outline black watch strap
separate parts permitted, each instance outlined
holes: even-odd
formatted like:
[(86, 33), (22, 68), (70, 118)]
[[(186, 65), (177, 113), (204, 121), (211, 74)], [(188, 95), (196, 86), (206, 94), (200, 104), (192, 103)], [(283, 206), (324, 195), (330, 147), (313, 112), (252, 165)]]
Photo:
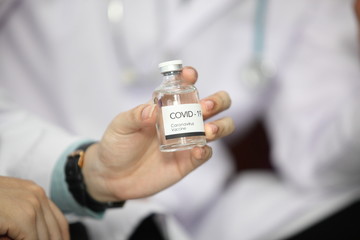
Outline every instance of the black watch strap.
[(65, 167), (65, 172), (66, 180), (68, 187), (68, 189), (77, 202), (81, 205), (88, 208), (93, 211), (98, 212), (102, 212), (109, 208), (113, 208), (122, 207), (126, 201), (112, 202), (100, 202), (92, 198), (87, 191), (86, 187), (79, 162), (79, 160), (83, 161), (82, 160), (84, 154), (87, 148), (96, 142), (92, 142), (90, 143), (84, 144), (77, 148), (73, 153), (68, 156), (67, 161)]

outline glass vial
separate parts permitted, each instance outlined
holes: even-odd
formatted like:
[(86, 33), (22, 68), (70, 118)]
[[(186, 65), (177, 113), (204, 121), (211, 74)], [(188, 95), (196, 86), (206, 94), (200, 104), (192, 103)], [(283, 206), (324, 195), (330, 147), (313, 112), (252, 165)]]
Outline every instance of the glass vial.
[(205, 135), (204, 124), (198, 92), (195, 86), (188, 84), (181, 79), (182, 64), (182, 60), (174, 60), (172, 61), (164, 62), (159, 64), (159, 69), (163, 76), (163, 80), (160, 86), (156, 88), (153, 94), (153, 99), (159, 110), (158, 118), (156, 126), (159, 140), (160, 140), (160, 150), (164, 152), (170, 152), (190, 149), (196, 146), (202, 146), (206, 144), (206, 139)]

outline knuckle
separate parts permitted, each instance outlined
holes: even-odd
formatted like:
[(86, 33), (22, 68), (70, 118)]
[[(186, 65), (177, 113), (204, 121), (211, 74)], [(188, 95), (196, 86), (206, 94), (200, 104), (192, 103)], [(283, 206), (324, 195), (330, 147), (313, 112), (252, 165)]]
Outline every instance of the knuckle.
[(216, 121), (216, 125), (218, 126), (218, 129), (216, 133), (209, 132), (211, 133), (207, 135), (207, 139), (210, 141), (216, 140), (216, 139), (224, 137), (231, 134), (235, 129), (233, 119), (229, 117), (225, 117)]
[(21, 179), (21, 185), (25, 187), (26, 188), (32, 187), (30, 186), (37, 184), (35, 182), (31, 180)]
[(25, 211), (27, 211), (31, 216), (34, 212), (36, 215), (36, 211), (37, 211), (41, 208), (41, 204), (38, 198), (33, 194), (28, 194), (25, 199), (24, 205)]
[(22, 217), (24, 221), (29, 223), (30, 224), (34, 224), (36, 220), (38, 211), (38, 207), (34, 207), (34, 205), (32, 204), (27, 204), (27, 205), (23, 207), (22, 212)]
[(230, 128), (229, 132), (230, 134), (234, 132), (235, 130), (235, 123), (233, 119), (231, 118), (229, 118), (230, 123), (228, 124), (229, 130)]
[(231, 99), (229, 95), (226, 91), (220, 91), (219, 93), (221, 100), (222, 106), (226, 108), (226, 109), (230, 107), (231, 103)]
[(140, 120), (141, 118), (142, 113), (144, 109), (148, 104), (143, 104), (136, 106), (132, 112), (131, 116), (131, 120)]
[(34, 194), (37, 196), (41, 197), (42, 199), (45, 198), (46, 198), (46, 194), (44, 189), (40, 186), (33, 182), (30, 186), (29, 184), (29, 190)]
[(214, 99), (216, 112), (217, 112), (228, 109), (229, 108), (231, 104), (231, 100), (229, 94), (225, 91), (220, 91), (216, 93), (215, 93), (212, 98)]
[(217, 131), (216, 137), (217, 139), (225, 136), (226, 134), (225, 135), (226, 129), (226, 127), (220, 127), (218, 133)]
[(229, 123), (227, 125), (230, 129), (230, 130), (232, 133), (235, 129), (235, 123), (233, 119), (234, 118), (228, 117), (227, 118)]
[[(7, 220), (7, 222), (0, 222), (1, 227), (0, 228), (1, 232), (6, 233), (12, 232), (11, 233), (12, 239), (25, 239), (26, 236), (25, 235), (23, 232), (19, 223), (12, 220)], [(1, 238), (4, 235), (0, 235), (0, 238), (1, 239), (3, 239), (4, 238)], [(11, 238), (4, 237), (5, 240)]]
[(225, 136), (230, 134), (235, 131), (234, 123), (233, 119), (229, 117), (227, 117), (223, 120), (225, 120), (224, 125), (222, 132), (222, 136), (223, 135)]

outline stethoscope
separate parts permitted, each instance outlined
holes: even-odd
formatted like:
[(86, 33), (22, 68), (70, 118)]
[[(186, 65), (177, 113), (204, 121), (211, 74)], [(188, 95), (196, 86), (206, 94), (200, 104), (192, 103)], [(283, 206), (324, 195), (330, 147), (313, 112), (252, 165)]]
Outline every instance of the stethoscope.
[[(256, 90), (261, 89), (267, 84), (274, 74), (274, 71), (271, 69), (270, 64), (265, 63), (264, 58), (264, 50), (266, 23), (266, 18), (268, 6), (268, 0), (256, 0), (254, 19), (252, 53), (247, 65), (241, 71), (241, 82), (243, 85), (251, 90)], [(162, 59), (173, 58), (177, 56), (176, 51), (189, 42), (196, 32), (208, 26), (220, 16), (234, 7), (234, 6), (240, 2), (237, 0), (233, 0), (228, 3), (223, 3), (219, 1), (213, 5), (219, 4), (196, 22), (195, 20), (192, 28), (180, 29), (178, 35), (176, 32), (171, 40), (170, 38), (168, 42), (162, 42), (158, 41), (158, 44), (161, 45), (160, 51), (162, 55)], [(146, 78), (146, 76), (139, 75), (131, 62), (133, 61), (126, 50), (126, 42), (117, 35), (118, 51), (121, 55), (120, 61), (125, 67), (122, 72), (122, 76), (118, 77), (122, 79), (123, 83), (129, 87), (142, 85), (146, 83), (140, 78)], [(117, 23), (121, 21), (124, 13), (124, 4), (123, 0), (109, 0), (108, 11), (108, 15), (109, 21), (114, 23), (114, 28), (117, 28)], [(156, 77), (148, 76), (147, 81), (150, 79), (156, 79)], [(191, 1), (182, 1), (183, 4), (189, 4)], [(165, 20), (160, 17), (159, 24)], [(156, 68), (152, 75), (157, 74)], [(119, 34), (116, 30), (114, 34)]]
[(266, 21), (268, 5), (268, 0), (256, 0), (256, 4), (254, 18), (253, 42), (251, 58), (249, 59), (248, 63), (242, 71), (241, 74), (241, 81), (245, 87), (252, 91), (258, 91), (262, 89), (270, 83), (271, 79), (273, 79), (275, 75), (275, 71), (273, 66), (269, 63), (265, 61), (264, 53), (265, 43), (266, 35), (265, 37), (266, 25)]

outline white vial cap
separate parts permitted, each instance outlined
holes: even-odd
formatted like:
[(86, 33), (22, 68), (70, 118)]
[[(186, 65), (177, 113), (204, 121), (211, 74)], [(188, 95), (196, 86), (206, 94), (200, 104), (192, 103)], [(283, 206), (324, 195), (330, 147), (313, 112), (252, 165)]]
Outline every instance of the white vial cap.
[(158, 66), (160, 70), (161, 73), (171, 72), (174, 71), (178, 71), (182, 69), (182, 60), (171, 60), (173, 61), (168, 61), (160, 63)]

